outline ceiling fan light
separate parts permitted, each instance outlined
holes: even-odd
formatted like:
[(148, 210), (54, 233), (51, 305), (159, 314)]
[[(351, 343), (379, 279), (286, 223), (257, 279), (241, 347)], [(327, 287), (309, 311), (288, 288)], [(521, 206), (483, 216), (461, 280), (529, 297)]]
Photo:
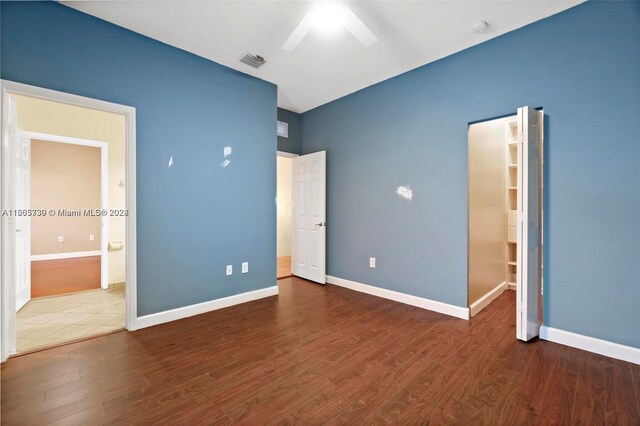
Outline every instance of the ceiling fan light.
[(325, 3), (316, 7), (312, 12), (313, 25), (315, 29), (322, 33), (329, 34), (335, 32), (344, 27), (345, 17), (345, 10), (340, 6), (333, 3)]

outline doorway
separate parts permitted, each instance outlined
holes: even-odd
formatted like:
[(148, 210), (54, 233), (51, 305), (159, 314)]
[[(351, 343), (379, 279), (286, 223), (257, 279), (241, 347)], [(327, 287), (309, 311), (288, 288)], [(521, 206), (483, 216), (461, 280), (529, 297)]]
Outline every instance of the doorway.
[(293, 161), (297, 154), (291, 154), (282, 152), (278, 152), (277, 157), (277, 279), (291, 277), (292, 234), (292, 217), (293, 209), (292, 180)]
[[(109, 206), (109, 163), (116, 169), (125, 158), (110, 159), (107, 142), (19, 130), (19, 135), (29, 147), (28, 154), (25, 158), (30, 176), (30, 184), (22, 191), (31, 210), (40, 213), (27, 218), (31, 223), (26, 225), (21, 235), (30, 234), (30, 253), (22, 253), (26, 259), (20, 261), (31, 271), (31, 296), (35, 298), (60, 295), (85, 290), (106, 289), (115, 282), (109, 278), (119, 279), (124, 276), (124, 264), (117, 265), (110, 277), (108, 242), (111, 236), (124, 240), (124, 229), (114, 219), (98, 213), (118, 205), (123, 208), (124, 195), (113, 192)], [(18, 114), (23, 116), (22, 122), (28, 126), (45, 117), (42, 113), (58, 113), (57, 105), (26, 97), (18, 97)], [(111, 141), (112, 151), (118, 152), (117, 141)], [(109, 230), (110, 222), (114, 226), (113, 236)], [(34, 114), (34, 106), (42, 109)], [(72, 110), (66, 117), (73, 119)], [(16, 306), (21, 309), (21, 302)]]
[(542, 319), (542, 228), (543, 112), (527, 107), (519, 108), (517, 115), (474, 123), (469, 126), (468, 147), (468, 302), (471, 317), (477, 314), (505, 291), (516, 291), (517, 339), (528, 340), (537, 336)]
[(319, 284), (326, 284), (326, 151), (320, 151), (300, 156), (278, 152), (278, 193), (277, 197), (278, 213), (278, 278), (294, 275)]
[(9, 355), (25, 353), (123, 329), (135, 330), (135, 109), (128, 107), (12, 82), (2, 81), (2, 220), (3, 242), (1, 257), (3, 308), (0, 346), (3, 362)]

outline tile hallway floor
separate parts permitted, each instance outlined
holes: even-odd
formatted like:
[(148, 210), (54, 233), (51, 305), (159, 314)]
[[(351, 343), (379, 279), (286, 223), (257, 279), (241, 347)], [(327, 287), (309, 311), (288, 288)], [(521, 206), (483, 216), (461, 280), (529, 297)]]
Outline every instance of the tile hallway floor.
[(43, 347), (56, 345), (75, 339), (109, 332), (124, 328), (125, 322), (125, 306), (124, 287), (115, 289), (86, 291), (77, 293), (33, 299), (26, 304), (17, 314), (17, 354)]

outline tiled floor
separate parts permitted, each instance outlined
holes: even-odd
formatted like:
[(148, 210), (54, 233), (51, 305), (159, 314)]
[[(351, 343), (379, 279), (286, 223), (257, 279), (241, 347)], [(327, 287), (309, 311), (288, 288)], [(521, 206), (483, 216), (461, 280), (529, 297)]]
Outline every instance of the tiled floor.
[(55, 345), (83, 337), (100, 334), (124, 328), (125, 322), (125, 308), (124, 287), (111, 290), (94, 290), (59, 296), (46, 297), (33, 299), (17, 313), (17, 353), (28, 351), (42, 347)]

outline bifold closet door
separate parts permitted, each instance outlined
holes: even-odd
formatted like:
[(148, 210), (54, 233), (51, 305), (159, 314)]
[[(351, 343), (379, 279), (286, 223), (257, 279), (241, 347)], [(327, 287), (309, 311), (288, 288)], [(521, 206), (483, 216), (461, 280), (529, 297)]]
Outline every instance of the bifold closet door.
[(518, 241), (517, 306), (517, 339), (527, 341), (538, 335), (540, 326), (542, 322), (542, 300), (541, 295), (542, 267), (542, 231), (541, 227), (542, 213), (542, 187), (541, 152), (543, 132), (543, 113), (529, 107), (518, 108), (518, 164), (518, 230), (517, 235)]

